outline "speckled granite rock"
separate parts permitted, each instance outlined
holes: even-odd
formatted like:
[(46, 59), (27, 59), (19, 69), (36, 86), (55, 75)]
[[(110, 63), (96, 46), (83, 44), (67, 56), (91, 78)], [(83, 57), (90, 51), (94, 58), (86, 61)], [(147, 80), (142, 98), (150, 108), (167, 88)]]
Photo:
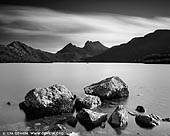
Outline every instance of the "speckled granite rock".
[(39, 118), (44, 116), (48, 116), (58, 114), (65, 113), (69, 113), (73, 111), (74, 104), (73, 102), (75, 97), (72, 92), (62, 85), (55, 85), (45, 88), (37, 88), (33, 89), (27, 93), (25, 97), (25, 101), (20, 103), (19, 105), (20, 109), (23, 109), (27, 115), (28, 119), (30, 117)]
[(100, 105), (101, 105), (101, 101), (99, 97), (97, 96), (90, 95), (84, 94), (84, 95), (76, 99), (75, 103), (75, 107), (77, 111), (81, 110), (82, 108), (91, 109), (92, 109)]
[(96, 127), (101, 126), (99, 125), (103, 125), (103, 122), (106, 122), (107, 118), (107, 114), (103, 113), (94, 112), (94, 111), (87, 109), (83, 109), (77, 113), (76, 117), (80, 123), (81, 124), (85, 127), (87, 131), (89, 131), (95, 128)]
[(127, 126), (128, 122), (128, 114), (126, 110), (123, 105), (119, 105), (111, 115), (109, 118), (108, 123), (114, 128), (119, 128), (117, 127), (124, 128)]
[(112, 77), (107, 78), (97, 83), (95, 83), (91, 85), (84, 88), (86, 94), (90, 94), (93, 95), (100, 97), (101, 100), (113, 99), (118, 98), (128, 97), (129, 95), (128, 87), (125, 82), (120, 79), (120, 78), (116, 76), (112, 76)]

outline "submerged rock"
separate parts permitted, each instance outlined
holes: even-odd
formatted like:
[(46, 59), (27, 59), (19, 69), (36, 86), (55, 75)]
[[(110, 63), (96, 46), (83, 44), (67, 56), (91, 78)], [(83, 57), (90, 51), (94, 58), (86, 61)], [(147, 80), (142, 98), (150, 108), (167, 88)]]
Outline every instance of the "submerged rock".
[(82, 108), (91, 109), (92, 109), (100, 105), (101, 105), (101, 101), (99, 97), (98, 96), (88, 95), (86, 94), (81, 97), (76, 99), (75, 103), (75, 107), (77, 111), (81, 110)]
[(107, 118), (107, 114), (103, 113), (94, 112), (88, 109), (83, 109), (77, 113), (76, 117), (80, 123), (81, 124), (85, 127), (87, 131), (89, 131), (95, 128), (96, 127), (101, 126), (99, 125), (103, 125), (103, 122), (106, 122)]
[(145, 128), (151, 128), (160, 124), (161, 118), (158, 116), (153, 114), (147, 115), (142, 115), (138, 114), (140, 115), (136, 115), (135, 120), (138, 125)]
[(128, 87), (125, 83), (125, 82), (120, 79), (120, 78), (116, 76), (112, 76), (112, 77), (107, 78), (97, 83), (95, 83), (91, 85), (84, 88), (86, 94), (89, 94), (94, 95), (99, 97), (103, 100), (113, 99), (118, 98), (128, 97), (129, 95)]
[(144, 107), (139, 105), (138, 105), (136, 109), (135, 110), (139, 112), (144, 113), (146, 111)]
[(7, 102), (7, 105), (11, 105), (11, 102)]
[(73, 127), (76, 127), (78, 121), (77, 118), (76, 118), (73, 116), (68, 119), (66, 121), (67, 124)]
[(128, 122), (128, 114), (126, 110), (123, 105), (119, 105), (111, 115), (109, 118), (108, 123), (114, 128), (125, 128), (127, 126)]
[(20, 103), (19, 105), (20, 109), (24, 110), (28, 118), (39, 118), (41, 117), (55, 115), (55, 114), (68, 113), (73, 112), (73, 108), (74, 106), (73, 102), (75, 97), (72, 92), (62, 85), (55, 85), (45, 88), (36, 88), (28, 92), (25, 97), (25, 101)]

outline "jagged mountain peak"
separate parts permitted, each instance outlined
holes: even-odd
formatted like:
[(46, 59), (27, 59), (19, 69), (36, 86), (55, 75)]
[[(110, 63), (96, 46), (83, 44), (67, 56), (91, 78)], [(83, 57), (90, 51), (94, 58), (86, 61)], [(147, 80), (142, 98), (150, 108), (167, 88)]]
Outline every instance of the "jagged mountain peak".
[(84, 48), (88, 46), (89, 46), (102, 45), (99, 41), (88, 41), (90, 40), (86, 41)]
[(64, 48), (57, 52), (58, 53), (71, 52), (75, 50), (78, 50), (76, 49), (80, 47), (76, 47), (76, 45), (71, 44), (73, 43), (68, 43)]
[(93, 41), (87, 40), (89, 41), (86, 41), (85, 45), (88, 44), (96, 44), (94, 43), (98, 44), (101, 44), (100, 41)]
[(25, 44), (19, 41), (14, 41), (10, 43), (9, 42), (8, 46), (17, 46), (23, 44)]
[(69, 43), (62, 49), (67, 48), (77, 48), (76, 45), (75, 45), (70, 42), (71, 43)]
[(69, 43), (65, 46), (76, 46), (74, 45), (70, 42), (71, 43)]
[(9, 44), (25, 44), (23, 42), (19, 41), (13, 41)]
[(94, 41), (87, 41), (85, 44), (85, 46), (83, 48), (87, 50), (104, 50), (108, 49), (108, 48), (104, 46), (101, 42), (97, 41), (92, 42)]
[(26, 49), (27, 48), (31, 48), (31, 47), (27, 45), (22, 42), (18, 41), (14, 41), (12, 42), (7, 45), (6, 46), (10, 48), (22, 48)]

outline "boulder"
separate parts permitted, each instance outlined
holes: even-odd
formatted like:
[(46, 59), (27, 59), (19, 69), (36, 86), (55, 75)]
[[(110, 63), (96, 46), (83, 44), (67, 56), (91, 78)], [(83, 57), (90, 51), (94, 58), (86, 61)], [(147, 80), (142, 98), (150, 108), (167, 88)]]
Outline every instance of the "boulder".
[(97, 127), (101, 125), (103, 126), (103, 122), (106, 122), (107, 118), (107, 114), (103, 113), (94, 112), (94, 111), (87, 109), (83, 109), (77, 113), (76, 117), (80, 123), (81, 124), (85, 127), (87, 131), (89, 131), (95, 128), (96, 127)]
[(146, 128), (151, 128), (160, 124), (161, 118), (158, 116), (153, 114), (147, 115), (142, 115), (138, 114), (140, 115), (136, 115), (135, 120), (137, 124), (141, 127)]
[(94, 95), (100, 97), (101, 100), (106, 100), (119, 98), (128, 97), (129, 95), (128, 87), (125, 82), (120, 79), (120, 78), (116, 76), (112, 76), (112, 77), (107, 78), (97, 83), (95, 83), (91, 85), (84, 88), (86, 94), (89, 94)]
[(139, 112), (144, 113), (145, 112), (145, 108), (142, 106), (138, 105), (136, 109), (135, 110)]
[(73, 112), (74, 106), (74, 99), (75, 97), (72, 92), (62, 85), (55, 85), (45, 88), (37, 88), (33, 89), (27, 93), (25, 97), (25, 101), (20, 103), (19, 105), (20, 109), (24, 110), (25, 113), (27, 118), (39, 118), (41, 117), (55, 115), (55, 114), (68, 113)]
[(100, 105), (101, 105), (101, 101), (99, 97), (97, 96), (89, 95), (85, 94), (79, 98), (76, 99), (75, 103), (75, 107), (77, 111), (81, 110), (82, 108), (91, 109), (92, 109)]
[(128, 114), (126, 110), (123, 105), (119, 105), (111, 115), (109, 118), (108, 123), (114, 128), (122, 128), (122, 129), (126, 127), (128, 123)]

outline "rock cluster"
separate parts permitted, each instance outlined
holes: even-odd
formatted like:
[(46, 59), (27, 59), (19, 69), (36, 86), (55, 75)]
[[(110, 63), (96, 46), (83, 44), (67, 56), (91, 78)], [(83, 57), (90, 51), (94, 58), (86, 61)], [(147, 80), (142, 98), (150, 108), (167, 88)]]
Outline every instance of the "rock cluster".
[[(116, 98), (128, 97), (129, 93), (127, 85), (118, 77), (113, 76), (99, 82), (91, 85), (84, 88), (85, 92), (83, 96), (75, 98), (77, 97), (69, 90), (64, 86), (62, 85), (56, 85), (58, 84), (45, 88), (37, 88), (33, 89), (26, 94), (25, 99), (24, 101), (19, 104), (20, 109), (24, 110), (28, 119), (40, 118), (49, 116), (53, 115), (57, 115), (65, 113), (73, 113), (75, 108), (76, 110), (76, 115), (74, 118), (73, 114), (69, 119), (63, 120), (64, 122), (73, 127), (75, 127), (78, 121), (89, 131), (96, 127), (100, 126), (103, 128), (105, 125), (106, 120), (107, 122), (107, 113), (100, 113), (92, 110), (95, 108), (101, 105), (103, 100), (118, 99)], [(127, 124), (128, 120), (127, 113), (123, 105), (119, 105), (110, 117), (108, 123), (113, 127), (125, 127)], [(58, 122), (59, 124), (62, 122)]]

